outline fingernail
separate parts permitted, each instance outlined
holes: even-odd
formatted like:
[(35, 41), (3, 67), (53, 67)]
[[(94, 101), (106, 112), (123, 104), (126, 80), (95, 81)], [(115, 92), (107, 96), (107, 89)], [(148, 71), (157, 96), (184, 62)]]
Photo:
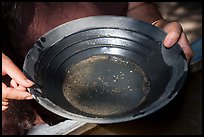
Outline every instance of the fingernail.
[(167, 39), (166, 41), (165, 39), (164, 45), (167, 47), (171, 47), (172, 45), (172, 40), (171, 39)]
[(30, 100), (28, 99), (33, 99), (33, 97), (31, 96), (29, 96), (24, 99)]
[(27, 79), (26, 78), (26, 82), (29, 84), (33, 84), (32, 85), (34, 84), (31, 80)]

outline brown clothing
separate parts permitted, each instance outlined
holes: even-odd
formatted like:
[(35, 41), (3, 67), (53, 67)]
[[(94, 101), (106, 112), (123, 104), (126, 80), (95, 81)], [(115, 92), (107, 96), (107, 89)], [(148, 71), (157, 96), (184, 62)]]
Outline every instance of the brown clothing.
[[(100, 2), (62, 2), (58, 3), (54, 2), (38, 2), (34, 3), (24, 3), (19, 10), (15, 12), (18, 12), (12, 17), (12, 21), (9, 27), (10, 28), (11, 40), (12, 44), (18, 51), (22, 57), (25, 57), (28, 51), (33, 45), (37, 40), (39, 38), (47, 32), (52, 29), (61, 24), (68, 22), (72, 20), (89, 16), (104, 15), (113, 15), (126, 16), (128, 5), (128, 3), (124, 3), (118, 2), (119, 3), (109, 2), (104, 3)], [(17, 16), (18, 18), (15, 17)]]
[[(49, 31), (57, 26), (75, 19), (81, 18), (89, 16), (102, 15), (113, 15), (126, 16), (128, 5), (128, 3), (117, 3), (109, 2), (105, 3), (99, 2), (91, 3), (93, 2), (67, 2), (59, 3), (51, 2), (47, 3), (43, 2), (37, 2), (33, 3), (29, 2), (30, 3), (20, 3), (13, 9), (9, 12), (5, 14), (5, 19), (3, 23), (5, 32), (3, 36), (3, 45), (4, 51), (10, 52), (9, 56), (20, 69), (22, 69), (24, 58), (27, 53), (32, 47), (37, 40), (43, 35)], [(55, 115), (44, 108), (38, 104), (33, 100), (29, 103), (26, 101), (17, 101), (13, 100), (9, 103), (13, 105), (8, 110), (2, 113), (2, 120), (3, 118), (2, 127), (3, 135), (5, 134), (9, 135), (20, 134), (26, 134), (27, 130), (31, 128), (35, 124), (37, 120), (35, 112), (43, 119), (43, 121), (51, 125), (60, 121), (66, 120), (65, 118)]]

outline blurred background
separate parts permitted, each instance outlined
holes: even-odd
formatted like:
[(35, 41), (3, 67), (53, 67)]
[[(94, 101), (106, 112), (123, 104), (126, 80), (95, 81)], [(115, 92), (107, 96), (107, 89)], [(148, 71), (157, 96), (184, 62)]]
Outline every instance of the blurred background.
[(185, 32), (190, 43), (191, 43), (198, 39), (202, 37), (202, 2), (155, 2), (155, 3), (158, 7), (163, 17), (168, 20), (174, 21), (178, 21), (182, 26)]

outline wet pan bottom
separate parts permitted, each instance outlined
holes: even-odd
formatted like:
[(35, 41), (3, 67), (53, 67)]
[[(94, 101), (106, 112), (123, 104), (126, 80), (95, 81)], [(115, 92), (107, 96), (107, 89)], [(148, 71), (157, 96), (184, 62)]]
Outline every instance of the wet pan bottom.
[(105, 116), (124, 113), (130, 111), (134, 109), (145, 100), (146, 96), (148, 95), (150, 82), (147, 76), (142, 68), (134, 62), (122, 57), (110, 55), (99, 55), (95, 56), (92, 56), (81, 61), (73, 65), (67, 70), (62, 87), (62, 91), (67, 101), (74, 107), (83, 112), (95, 115)]

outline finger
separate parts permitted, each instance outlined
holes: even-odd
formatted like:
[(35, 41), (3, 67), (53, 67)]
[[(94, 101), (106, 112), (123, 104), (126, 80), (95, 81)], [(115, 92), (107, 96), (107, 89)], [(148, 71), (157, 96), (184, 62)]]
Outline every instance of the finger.
[(178, 43), (181, 47), (183, 50), (185, 55), (188, 62), (190, 62), (194, 54), (192, 49), (191, 48), (187, 38), (185, 34), (183, 32), (181, 35), (180, 41), (179, 39)]
[(2, 71), (2, 76), (6, 75), (6, 73)]
[(168, 32), (167, 33), (167, 35), (164, 40), (164, 46), (168, 48), (169, 48), (173, 45), (178, 41), (180, 37), (182, 32), (182, 28), (181, 25), (176, 22), (173, 22), (169, 24), (164, 28), (164, 31)]
[(15, 80), (13, 78), (10, 82), (10, 86), (14, 88), (17, 88), (18, 86)]
[(19, 86), (14, 89), (20, 90), (22, 90), (26, 91), (26, 88), (20, 85)]
[(31, 99), (33, 98), (31, 94), (29, 92), (15, 89), (14, 88), (6, 87), (6, 86), (3, 82), (2, 85), (2, 99), (9, 99), (24, 100)]
[(2, 106), (8, 106), (9, 103), (4, 101), (2, 101)]
[(2, 111), (6, 110), (8, 107), (9, 106), (2, 106)]
[(10, 86), (18, 90), (26, 90), (26, 88), (22, 86), (17, 84), (17, 83), (13, 78), (10, 82)]
[(2, 98), (3, 103), (4, 102), (8, 102), (8, 99)]
[(10, 59), (5, 55), (2, 52), (2, 74), (6, 74), (5, 73), (7, 74), (19, 84), (23, 86), (28, 87), (32, 86), (34, 83), (26, 78), (26, 77), (20, 69), (13, 63), (11, 59)]

